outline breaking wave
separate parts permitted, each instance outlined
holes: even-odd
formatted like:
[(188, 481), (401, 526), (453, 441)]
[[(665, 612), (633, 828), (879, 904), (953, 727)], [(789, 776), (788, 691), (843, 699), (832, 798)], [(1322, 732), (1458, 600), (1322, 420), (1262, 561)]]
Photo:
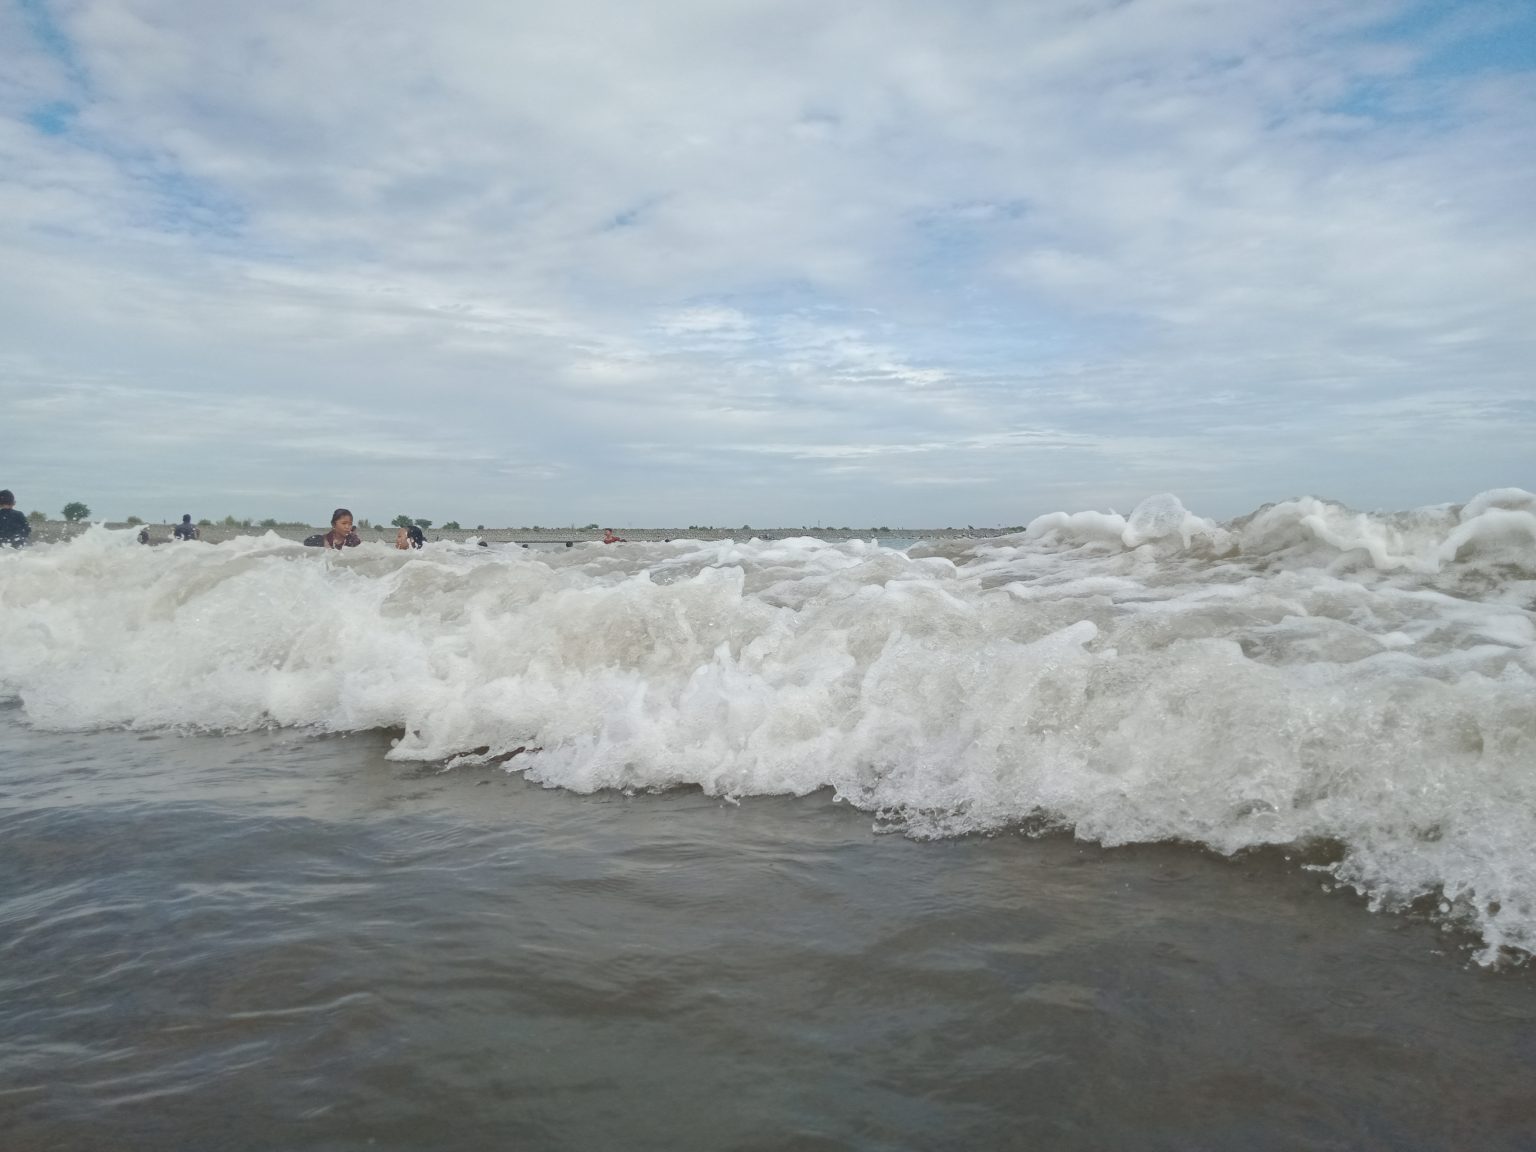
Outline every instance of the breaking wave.
[(1173, 496), (1150, 497), (1132, 513), (1051, 513), (1012, 537), (925, 543), (906, 551), (807, 539), (587, 546), (551, 553), (439, 543), (411, 555), (372, 543), (345, 555), (321, 554), (273, 536), (145, 549), (129, 533), (96, 528), (73, 542), (0, 555), (0, 687), (37, 727), (401, 729), (394, 758), (474, 764), (528, 746), (509, 766), (545, 784), (581, 791), (695, 786), (731, 797), (828, 789), (916, 835), (951, 835), (1023, 825), (1065, 828), (1106, 844), (1178, 839), (1228, 853), (1263, 845), (1326, 846), (1327, 870), (1384, 909), (1426, 904), (1482, 935), (1484, 962), (1536, 952), (1536, 495), (1502, 488), (1466, 503), (1371, 515), (1312, 498), (1285, 501), (1224, 524), (1194, 516)]

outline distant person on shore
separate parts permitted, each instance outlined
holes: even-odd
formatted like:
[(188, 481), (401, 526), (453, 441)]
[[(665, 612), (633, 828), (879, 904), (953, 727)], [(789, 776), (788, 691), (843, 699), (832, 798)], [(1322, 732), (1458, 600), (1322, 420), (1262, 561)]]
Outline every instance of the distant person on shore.
[(175, 526), (172, 534), (174, 539), (178, 541), (187, 541), (200, 539), (200, 529), (192, 521), (191, 514), (184, 514), (181, 523)]
[(349, 547), (358, 547), (362, 541), (353, 529), (354, 519), (350, 510), (343, 508), (336, 508), (331, 517), (331, 530), (324, 534), (312, 535), (304, 540), (304, 546), (339, 550)]
[(412, 524), (398, 529), (395, 546), (398, 550), (418, 549), (423, 548), (425, 541), (423, 529), (418, 525)]
[(141, 528), (137, 536), (137, 542), (142, 545), (149, 545), (151, 542), (150, 533), (147, 525)]
[(15, 496), (9, 489), (0, 491), (0, 546), (18, 548), (27, 544), (32, 528), (25, 515), (15, 510)]
[(611, 528), (605, 528), (602, 543), (609, 544), (620, 542), (626, 542), (624, 538), (616, 535)]

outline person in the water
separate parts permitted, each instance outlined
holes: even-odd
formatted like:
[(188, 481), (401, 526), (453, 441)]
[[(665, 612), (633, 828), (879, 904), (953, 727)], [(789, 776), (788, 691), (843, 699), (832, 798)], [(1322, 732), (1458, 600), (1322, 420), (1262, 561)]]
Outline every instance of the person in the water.
[(624, 538), (615, 534), (611, 528), (605, 528), (604, 531), (603, 543), (608, 544), (620, 542), (626, 542)]
[(182, 522), (173, 529), (173, 539), (180, 541), (195, 540), (200, 539), (200, 529), (192, 521), (191, 514), (184, 514)]
[(15, 510), (15, 496), (9, 489), (0, 491), (0, 547), (20, 548), (27, 545), (31, 530), (30, 523), (25, 515)]
[(418, 525), (413, 524), (397, 529), (396, 548), (400, 550), (417, 549), (422, 548), (425, 542), (423, 529)]
[(347, 508), (337, 508), (333, 513), (331, 519), (331, 530), (324, 534), (316, 534), (305, 539), (304, 546), (339, 550), (360, 545), (361, 541), (354, 529), (354, 519), (352, 513)]

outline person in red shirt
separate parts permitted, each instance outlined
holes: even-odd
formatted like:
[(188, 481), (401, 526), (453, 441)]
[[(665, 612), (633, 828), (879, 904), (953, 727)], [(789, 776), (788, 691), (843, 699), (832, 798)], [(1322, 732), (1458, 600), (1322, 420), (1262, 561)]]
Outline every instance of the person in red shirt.
[(354, 529), (354, 518), (349, 509), (337, 508), (333, 513), (331, 519), (331, 530), (323, 535), (317, 534), (306, 538), (304, 542), (305, 546), (339, 550), (343, 548), (360, 546), (361, 541)]
[(605, 528), (604, 531), (603, 543), (608, 544), (619, 542), (625, 542), (625, 538), (615, 535), (611, 528)]

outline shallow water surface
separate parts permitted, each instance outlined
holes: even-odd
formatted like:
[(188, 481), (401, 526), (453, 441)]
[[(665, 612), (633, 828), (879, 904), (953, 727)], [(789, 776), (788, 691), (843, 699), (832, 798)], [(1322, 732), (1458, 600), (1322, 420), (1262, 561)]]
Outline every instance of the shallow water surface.
[(1415, 916), (1377, 917), (1279, 853), (1225, 859), (1180, 846), (1099, 847), (1014, 833), (923, 842), (873, 832), (870, 816), (821, 794), (730, 802), (691, 790), (583, 795), (539, 787), (496, 768), (435, 769), (384, 760), (384, 736), (312, 737), (290, 732), (200, 736), (35, 732), (14, 708), (0, 711), (0, 1123), (8, 1148), (302, 1149), (1261, 1148), (1531, 1148), (1536, 1136), (1536, 986), (1529, 967), (1487, 971), (1470, 962), (1472, 942)]

